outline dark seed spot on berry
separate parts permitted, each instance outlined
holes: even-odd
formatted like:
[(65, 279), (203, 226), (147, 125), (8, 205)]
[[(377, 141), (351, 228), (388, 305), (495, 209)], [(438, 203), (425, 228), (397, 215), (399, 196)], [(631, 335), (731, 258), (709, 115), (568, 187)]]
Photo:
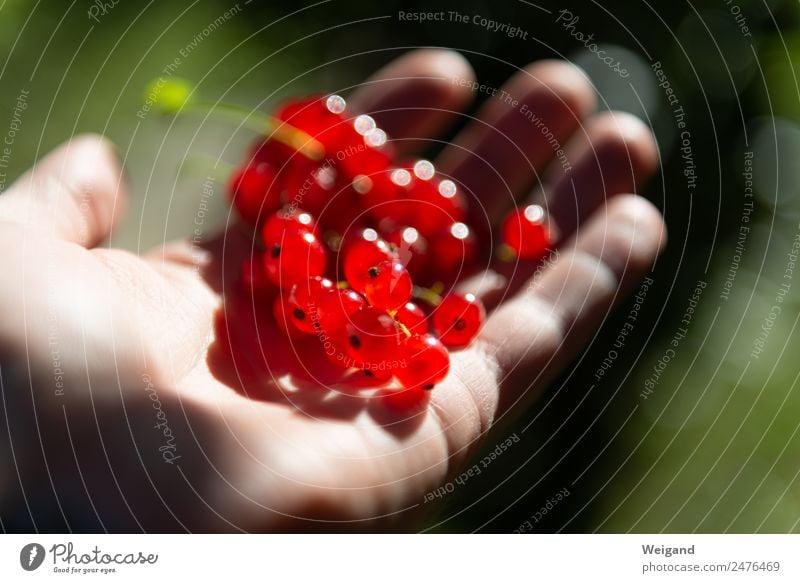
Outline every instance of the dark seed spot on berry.
[(357, 335), (351, 335), (349, 338), (349, 342), (352, 347), (358, 350), (361, 346), (361, 342)]
[(378, 268), (373, 266), (373, 267), (369, 268), (368, 272), (368, 276), (372, 279), (374, 279), (379, 275), (380, 271)]
[(373, 377), (375, 376), (373, 372), (369, 370), (365, 369), (363, 370), (364, 374), (369, 377)]
[(279, 245), (274, 245), (271, 250), (271, 257), (276, 258), (280, 255), (281, 251), (281, 246)]
[(459, 331), (464, 330), (467, 324), (465, 320), (460, 318), (455, 321), (454, 325), (454, 329)]
[(298, 308), (295, 308), (293, 312), (294, 317), (299, 320), (304, 320), (305, 318), (305, 313), (302, 309)]
[(314, 328), (317, 330), (321, 330), (321, 325), (318, 320), (315, 320), (313, 323)]

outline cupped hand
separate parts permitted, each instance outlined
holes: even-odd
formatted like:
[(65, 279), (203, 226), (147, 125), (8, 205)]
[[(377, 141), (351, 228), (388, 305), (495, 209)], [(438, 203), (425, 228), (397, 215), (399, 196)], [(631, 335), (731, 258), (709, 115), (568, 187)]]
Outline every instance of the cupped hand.
[(0, 280), (0, 377), (3, 397), (0, 435), (0, 517), (6, 530), (222, 531), (412, 529), (429, 493), (448, 480), (487, 436), (505, 437), (495, 428), (528, 405), (587, 342), (614, 305), (652, 266), (666, 239), (660, 212), (633, 192), (657, 169), (657, 149), (649, 129), (628, 113), (596, 112), (593, 88), (579, 69), (560, 61), (539, 61), (515, 73), (500, 90), (480, 85), (463, 57), (448, 51), (418, 50), (399, 57), (358, 88), (347, 103), (374, 116), (403, 153), (411, 154), (431, 145), (465, 112), (478, 92), (490, 96), (436, 162), (437, 169), (463, 186), (480, 223), (493, 224), (513, 205), (533, 200), (546, 207), (557, 250), (538, 272), (517, 264), (491, 265), (459, 286), (482, 296), (492, 308), (483, 332), (469, 348), (452, 353), (452, 373), (425, 401), (404, 404), (384, 390), (352, 392), (332, 384), (302, 341), (287, 342), (261, 318), (261, 306), (237, 301), (231, 287), (251, 244), (236, 224), (199, 248), (186, 241), (171, 243), (142, 256), (102, 246), (124, 209), (126, 185), (114, 149), (98, 136), (77, 137), (51, 154), (0, 197), (0, 247), (4, 252)]

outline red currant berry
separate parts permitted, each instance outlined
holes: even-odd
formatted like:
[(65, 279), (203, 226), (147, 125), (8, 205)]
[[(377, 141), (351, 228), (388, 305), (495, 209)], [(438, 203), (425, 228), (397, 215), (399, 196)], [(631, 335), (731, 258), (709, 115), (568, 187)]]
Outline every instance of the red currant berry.
[(264, 267), (264, 259), (262, 253), (254, 253), (251, 257), (246, 260), (242, 267), (240, 278), (240, 282), (243, 290), (250, 294), (256, 299), (262, 299), (269, 298), (276, 289), (267, 276)]
[(341, 177), (334, 186), (319, 216), (320, 223), (324, 226), (326, 231), (331, 231), (338, 234), (359, 230), (359, 225), (363, 222), (362, 213), (359, 204), (359, 195), (354, 189), (352, 183)]
[(388, 389), (383, 392), (379, 392), (378, 396), (380, 400), (381, 405), (390, 411), (394, 411), (402, 414), (406, 416), (423, 411), (430, 401), (431, 392), (424, 390), (392, 390)]
[(276, 140), (270, 139), (266, 140), (259, 140), (253, 145), (250, 158), (250, 163), (256, 164), (264, 162), (279, 170), (297, 153), (291, 147)]
[(387, 138), (386, 133), (377, 126), (373, 118), (367, 115), (360, 115), (351, 121), (355, 135), (348, 133), (348, 139), (341, 142), (340, 147), (335, 156), (345, 174), (353, 178), (359, 175), (365, 175), (369, 176), (377, 172), (383, 171), (389, 166), (391, 159), (386, 142)]
[(458, 276), (467, 273), (472, 265), (477, 254), (477, 240), (465, 223), (454, 223), (431, 240), (431, 247), (434, 252), (430, 254), (428, 267), (431, 278), (438, 281), (449, 282)]
[(426, 276), (428, 242), (414, 227), (405, 227), (393, 230), (386, 236), (386, 240), (391, 244), (394, 249), (399, 261), (405, 265), (414, 280), (418, 279), (425, 280)]
[(401, 343), (398, 353), (399, 363), (394, 372), (395, 376), (402, 385), (408, 389), (422, 389), (429, 390), (446, 378), (450, 368), (450, 358), (447, 349), (437, 338), (429, 335), (416, 335), (406, 339)]
[(342, 115), (346, 107), (345, 99), (335, 95), (328, 96), (314, 96), (301, 100), (294, 100), (284, 103), (275, 114), (278, 118), (295, 127), (305, 132), (322, 143), (325, 148), (326, 152), (335, 153), (341, 144), (350, 143), (360, 138), (352, 124), (347, 122)]
[(300, 336), (300, 333), (296, 326), (293, 326), (291, 314), (292, 309), (287, 299), (283, 295), (278, 295), (273, 302), (273, 315), (278, 329), (285, 335), (291, 338)]
[(280, 193), (279, 182), (272, 167), (264, 162), (257, 164), (249, 164), (238, 171), (232, 180), (229, 194), (231, 203), (243, 221), (254, 227), (261, 222), (280, 206)]
[(343, 330), (349, 320), (351, 315), (358, 311), (367, 305), (366, 300), (359, 294), (351, 289), (337, 289), (333, 293), (324, 295), (319, 301), (317, 308), (317, 315), (322, 329), (334, 333)]
[(358, 363), (355, 367), (382, 370), (391, 369), (396, 361), (397, 350), (401, 337), (399, 327), (393, 318), (385, 311), (368, 306), (351, 315), (348, 323), (345, 328), (347, 340), (346, 350), (349, 357)]
[(410, 275), (401, 263), (394, 261), (384, 261), (367, 269), (367, 279), (364, 286), (364, 294), (370, 305), (389, 311), (395, 311), (404, 305), (411, 297), (413, 290), (413, 283)]
[(364, 368), (358, 368), (351, 380), (354, 387), (378, 387), (387, 384), (392, 380), (393, 376), (392, 370), (388, 368), (383, 369), (366, 367)]
[(308, 127), (315, 123), (319, 114), (320, 95), (299, 99), (289, 99), (281, 103), (276, 109), (274, 113), (275, 117), (292, 125), (295, 127), (302, 128)]
[(502, 229), (502, 237), (505, 244), (521, 259), (527, 261), (537, 261), (544, 257), (551, 242), (545, 219), (545, 211), (540, 205), (530, 205), (524, 208), (512, 211), (503, 222)]
[(267, 247), (264, 256), (264, 263), (267, 275), (272, 282), (284, 289), (289, 289), (294, 284), (311, 277), (323, 275), (326, 267), (326, 251), (319, 239), (312, 232), (288, 231), (283, 233), (282, 238), (266, 241)]
[(485, 319), (485, 310), (481, 301), (472, 294), (461, 295), (457, 294), (448, 294), (434, 310), (432, 317), (433, 327), (444, 345), (450, 347), (463, 347), (468, 345), (477, 335)]
[(412, 302), (408, 302), (398, 310), (395, 315), (395, 319), (400, 323), (413, 335), (424, 334), (428, 332), (428, 324), (426, 315), (421, 308)]
[(301, 206), (316, 216), (320, 216), (325, 209), (335, 190), (337, 176), (336, 171), (332, 166), (325, 164), (321, 165), (307, 161), (299, 161), (291, 163), (285, 172), (280, 175), (283, 179), (284, 203), (295, 206)]
[(465, 216), (465, 203), (454, 182), (450, 180), (436, 180), (434, 166), (428, 160), (420, 160), (410, 168), (414, 178), (408, 190), (406, 216), (414, 227), (425, 236), (429, 237), (444, 229), (448, 225), (463, 220)]
[[(368, 143), (352, 146), (354, 145), (347, 146), (341, 149), (336, 153), (337, 159), (341, 159), (339, 166), (343, 174), (351, 179), (354, 179), (359, 176), (371, 176), (380, 172), (385, 172), (391, 163), (391, 158), (389, 154), (389, 148), (381, 146), (373, 146)], [(379, 129), (375, 134), (385, 137), (385, 134)], [(365, 138), (362, 142), (366, 142)]]
[(351, 287), (358, 291), (363, 293), (368, 277), (369, 268), (384, 261), (396, 259), (389, 244), (380, 238), (374, 229), (363, 229), (358, 236), (345, 240), (341, 250), (344, 258), (344, 274)]
[(341, 369), (349, 369), (353, 367), (354, 363), (353, 359), (347, 354), (347, 339), (346, 332), (343, 328), (333, 332), (328, 329), (324, 329), (319, 338), (328, 361)]
[(300, 331), (309, 334), (317, 332), (319, 324), (318, 307), (325, 297), (335, 291), (335, 284), (327, 278), (317, 276), (295, 284), (292, 288), (288, 297), (288, 302), (291, 309), (290, 316), (293, 323)]
[[(365, 253), (373, 253), (372, 257), (379, 257), (390, 258), (394, 257), (393, 251), (386, 241), (382, 239), (378, 232), (372, 228), (364, 228), (349, 231), (344, 238), (341, 247), (341, 254), (346, 255), (357, 253), (356, 248)], [(373, 248), (377, 247), (377, 253)]]
[(407, 218), (409, 207), (406, 198), (408, 189), (413, 181), (413, 176), (406, 168), (388, 168), (373, 174), (356, 177), (354, 181), (354, 187), (361, 196), (361, 208), (368, 213), (375, 223), (386, 221), (399, 225), (408, 224)]
[(290, 207), (286, 207), (273, 214), (267, 219), (262, 232), (262, 239), (267, 245), (269, 241), (279, 241), (284, 233), (290, 231), (307, 232), (311, 232), (319, 237), (316, 221), (310, 213), (297, 209), (294, 210)]
[(463, 195), (453, 181), (449, 179), (444, 179), (438, 182), (435, 196), (432, 202), (448, 216), (451, 222), (463, 221), (466, 216), (467, 203)]

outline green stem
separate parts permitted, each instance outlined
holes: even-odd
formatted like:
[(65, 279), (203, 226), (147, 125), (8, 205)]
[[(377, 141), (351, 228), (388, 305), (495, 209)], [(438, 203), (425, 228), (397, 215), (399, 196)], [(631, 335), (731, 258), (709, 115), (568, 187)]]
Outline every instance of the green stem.
[(180, 113), (201, 114), (212, 114), (216, 118), (226, 118), (240, 123), (246, 127), (260, 134), (280, 142), (295, 150), (312, 160), (319, 161), (324, 157), (325, 151), (324, 146), (317, 140), (307, 133), (279, 119), (257, 111), (253, 111), (246, 108), (230, 104), (202, 100), (198, 100), (185, 104)]
[(424, 301), (430, 305), (436, 307), (442, 300), (441, 295), (432, 289), (424, 288), (416, 285), (413, 289), (413, 298)]
[[(407, 338), (411, 337), (412, 335), (410, 331), (403, 323), (398, 321), (397, 324), (400, 329), (406, 337)], [(394, 317), (394, 314), (391, 315)]]

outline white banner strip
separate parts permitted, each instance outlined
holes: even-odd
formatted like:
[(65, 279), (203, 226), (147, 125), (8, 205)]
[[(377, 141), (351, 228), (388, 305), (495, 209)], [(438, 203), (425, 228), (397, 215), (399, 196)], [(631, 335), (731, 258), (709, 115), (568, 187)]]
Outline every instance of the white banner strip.
[(295, 581), (409, 583), (419, 581), (593, 581), (743, 581), (800, 581), (800, 537), (793, 535), (371, 535), (5, 535), (0, 538), (0, 582), (64, 580), (112, 581), (116, 582), (171, 581), (195, 575), (199, 581), (231, 581), (251, 579), (284, 583)]

